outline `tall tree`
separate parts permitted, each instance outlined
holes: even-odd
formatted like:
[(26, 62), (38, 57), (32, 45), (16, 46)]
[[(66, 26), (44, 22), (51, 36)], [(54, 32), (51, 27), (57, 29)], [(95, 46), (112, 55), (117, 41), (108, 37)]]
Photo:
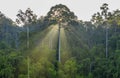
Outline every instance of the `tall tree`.
[[(29, 28), (28, 24), (32, 24), (30, 23), (38, 21), (37, 20), (37, 15), (32, 13), (34, 12), (29, 8), (24, 12), (21, 10), (19, 10), (17, 15), (18, 19), (16, 19), (16, 21), (18, 24), (22, 24), (21, 23), (25, 26), (26, 24), (27, 32), (27, 47), (29, 50)], [(29, 78), (29, 56), (28, 58), (28, 78)]]
[(108, 4), (106, 3), (104, 3), (100, 8), (102, 12), (101, 13), (103, 17), (103, 21), (106, 25), (106, 59), (108, 56), (108, 21), (107, 23), (108, 19), (108, 15), (109, 15), (108, 9), (109, 11)]
[(26, 24), (27, 32), (27, 48), (29, 48), (29, 28), (28, 24), (33, 23), (31, 22), (36, 22), (37, 16), (37, 15), (32, 13), (34, 12), (29, 8), (24, 12), (21, 10), (19, 10), (17, 15), (18, 19), (17, 17), (16, 22), (19, 24), (23, 24), (25, 26)]
[(73, 12), (71, 12), (67, 6), (60, 4), (58, 5), (56, 5), (51, 8), (47, 15), (47, 19), (48, 18), (51, 20), (55, 20), (59, 25), (59, 29), (58, 33), (59, 31), (58, 40), (58, 57), (57, 59), (60, 63), (60, 33), (61, 23), (66, 23), (70, 22), (70, 21), (75, 19), (76, 17)]

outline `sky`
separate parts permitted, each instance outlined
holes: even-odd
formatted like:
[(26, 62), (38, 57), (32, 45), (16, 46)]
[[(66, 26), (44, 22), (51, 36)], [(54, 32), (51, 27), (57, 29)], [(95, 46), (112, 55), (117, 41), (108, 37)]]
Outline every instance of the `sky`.
[(38, 17), (43, 16), (45, 16), (52, 6), (55, 6), (57, 4), (62, 4), (66, 5), (69, 9), (75, 13), (75, 16), (76, 14), (79, 20), (88, 21), (90, 20), (92, 15), (97, 12), (101, 10), (99, 9), (102, 4), (104, 3), (108, 3), (109, 5), (109, 7), (110, 11), (117, 10), (115, 9), (120, 9), (120, 0), (0, 0), (0, 11), (6, 15), (8, 17), (14, 20), (13, 21), (15, 20), (17, 14), (19, 9), (20, 9), (24, 11), (28, 8), (31, 8), (34, 12), (34, 13), (38, 15)]

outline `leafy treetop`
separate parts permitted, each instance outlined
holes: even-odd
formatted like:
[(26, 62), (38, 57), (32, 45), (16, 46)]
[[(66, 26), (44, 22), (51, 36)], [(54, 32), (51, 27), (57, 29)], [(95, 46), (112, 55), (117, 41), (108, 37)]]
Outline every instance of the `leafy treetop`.
[(60, 4), (58, 5), (53, 6), (47, 14), (47, 16), (50, 20), (54, 20), (58, 22), (70, 22), (68, 21), (73, 20), (77, 18), (74, 13), (70, 11), (70, 10), (67, 6)]

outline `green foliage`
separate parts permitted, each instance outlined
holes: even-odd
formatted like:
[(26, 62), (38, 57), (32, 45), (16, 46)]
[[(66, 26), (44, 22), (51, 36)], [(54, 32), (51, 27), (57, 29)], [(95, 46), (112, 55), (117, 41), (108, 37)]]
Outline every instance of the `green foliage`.
[(71, 60), (67, 60), (64, 65), (65, 78), (75, 78), (76, 77), (77, 69), (77, 64), (75, 60), (73, 59), (69, 59)]
[(1, 50), (0, 51), (0, 77), (3, 78), (3, 77), (6, 78), (12, 78), (15, 77), (13, 78), (17, 77), (18, 72), (16, 71), (20, 71), (18, 69), (19, 62), (22, 58), (20, 55), (20, 53), (13, 49), (9, 47), (4, 43), (0, 43), (0, 45), (3, 45), (1, 46), (0, 46)]
[(40, 59), (37, 63), (33, 64), (30, 70), (32, 72), (30, 74), (32, 78), (39, 78), (37, 77), (45, 78), (49, 78), (47, 77), (51, 78), (55, 78), (56, 76), (56, 71), (54, 69), (53, 63), (52, 65), (49, 61), (45, 60), (47, 59), (41, 58), (43, 59)]
[(37, 18), (37, 15), (32, 13), (34, 12), (29, 8), (24, 12), (21, 10), (19, 10), (17, 15), (15, 15), (19, 18), (15, 20), (17, 21), (16, 22), (19, 24), (23, 23), (21, 24), (25, 25), (33, 22), (36, 22)]
[[(28, 76), (28, 63), (30, 64), (29, 68), (30, 78), (120, 78), (120, 25), (119, 27), (120, 21), (120, 11), (116, 10), (112, 12), (108, 12), (108, 4), (103, 4), (101, 8), (102, 12), (98, 12), (93, 15), (92, 17), (92, 21), (88, 21), (82, 22), (76, 19), (77, 17), (70, 10), (67, 6), (61, 4), (54, 6), (53, 6), (47, 14), (47, 16), (36, 19), (36, 17), (33, 13), (29, 7), (24, 13), (21, 9), (18, 14), (18, 18), (17, 22), (21, 21), (24, 25), (24, 27), (19, 27), (14, 24), (13, 21), (5, 16), (0, 11), (0, 78), (27, 78)], [(56, 57), (57, 59), (56, 50), (57, 46), (58, 30), (55, 26), (58, 22), (63, 22), (60, 24), (67, 27), (62, 27), (61, 30), (64, 29), (61, 33), (61, 62), (58, 63)], [(27, 37), (26, 36), (26, 27), (28, 27), (29, 25), (30, 33), (30, 46), (29, 50), (26, 46)], [(108, 27), (108, 36), (107, 34), (108, 40), (108, 58), (105, 57), (106, 44), (106, 40), (105, 36), (106, 32), (106, 24)], [(25, 57), (29, 56), (30, 61), (28, 62), (27, 58)], [(25, 19), (28, 18), (30, 19)], [(52, 49), (51, 47), (52, 44)]]
[(60, 4), (58, 5), (53, 6), (47, 14), (47, 18), (49, 18), (50, 20), (54, 20), (58, 23), (61, 22), (65, 23), (63, 22), (68, 22), (77, 18), (74, 13), (70, 11), (70, 10), (67, 6)]

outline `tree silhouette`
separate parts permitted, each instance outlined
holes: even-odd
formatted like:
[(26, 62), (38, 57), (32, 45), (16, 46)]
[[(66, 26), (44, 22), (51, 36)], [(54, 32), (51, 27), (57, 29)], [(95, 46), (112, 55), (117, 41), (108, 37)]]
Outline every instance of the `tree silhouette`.
[(31, 22), (36, 22), (37, 18), (37, 15), (32, 13), (34, 12), (29, 8), (24, 12), (21, 10), (19, 10), (17, 15), (18, 19), (16, 19), (16, 22), (19, 24), (23, 24), (25, 26), (26, 24), (27, 32), (27, 48), (29, 48), (29, 28), (28, 24), (33, 23)]
[(6, 17), (5, 16), (0, 10), (0, 18)]
[(95, 25), (96, 23), (96, 26), (103, 23), (103, 19), (101, 14), (98, 12), (93, 15), (92, 16), (91, 23), (92, 21)]
[(37, 18), (37, 15), (32, 13), (34, 12), (29, 8), (24, 12), (21, 10), (19, 10), (17, 15), (15, 15), (19, 18), (16, 19), (16, 22), (19, 24), (23, 24), (24, 25), (29, 24), (33, 22), (36, 22)]
[(53, 6), (47, 14), (47, 17), (51, 19), (49, 20), (56, 20), (57, 22), (61, 21), (62, 22), (71, 22), (69, 21), (73, 20), (77, 18), (74, 13), (70, 11), (70, 10), (67, 6), (60, 4), (59, 5)]

